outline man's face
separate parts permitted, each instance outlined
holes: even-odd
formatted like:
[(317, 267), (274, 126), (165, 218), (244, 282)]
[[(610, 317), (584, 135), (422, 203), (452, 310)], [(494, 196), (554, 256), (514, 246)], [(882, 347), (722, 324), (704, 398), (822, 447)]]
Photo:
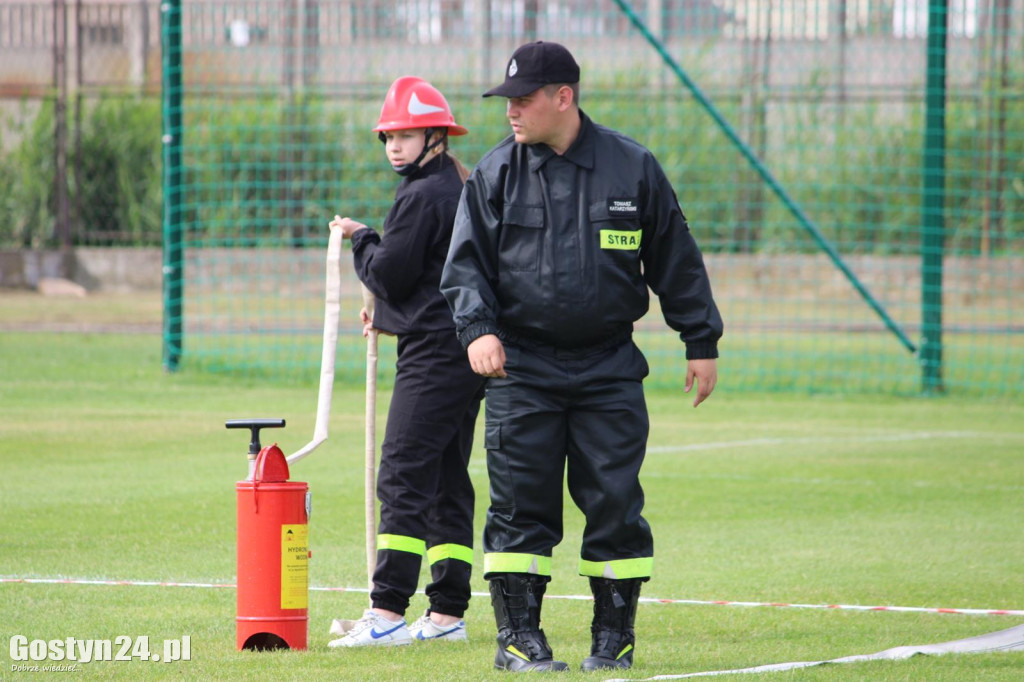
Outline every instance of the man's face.
[(522, 97), (509, 98), (507, 102), (507, 116), (512, 128), (516, 142), (524, 144), (549, 143), (555, 139), (559, 126), (559, 113), (557, 91), (553, 96), (548, 94), (547, 88), (542, 88)]

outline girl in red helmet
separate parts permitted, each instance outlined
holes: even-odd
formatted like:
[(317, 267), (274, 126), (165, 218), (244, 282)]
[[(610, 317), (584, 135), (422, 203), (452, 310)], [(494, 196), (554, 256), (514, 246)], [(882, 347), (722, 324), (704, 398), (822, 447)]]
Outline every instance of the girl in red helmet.
[[(380, 506), (376, 562), (370, 608), (358, 621), (334, 620), (330, 633), (344, 636), (330, 642), (331, 647), (408, 644), (416, 640), (466, 640), (464, 614), (469, 602), (472, 559), (474, 493), (467, 469), (475, 423), (483, 393), (483, 378), (473, 372), (456, 334), (450, 310), (439, 291), (440, 275), (446, 258), (458, 201), (468, 172), (448, 151), (448, 138), (469, 132), (456, 123), (444, 95), (426, 81), (413, 77), (401, 77), (389, 87), (376, 128), (392, 167), (402, 178), (381, 234), (352, 218), (335, 216), (330, 225), (352, 241), (355, 270), (361, 282), (376, 296), (373, 321), (361, 310), (365, 336), (372, 329), (397, 336), (396, 376), (382, 448), (377, 483)], [(432, 581), (425, 587), (430, 609), (410, 626), (403, 619), (417, 585), (424, 555), (430, 567)]]

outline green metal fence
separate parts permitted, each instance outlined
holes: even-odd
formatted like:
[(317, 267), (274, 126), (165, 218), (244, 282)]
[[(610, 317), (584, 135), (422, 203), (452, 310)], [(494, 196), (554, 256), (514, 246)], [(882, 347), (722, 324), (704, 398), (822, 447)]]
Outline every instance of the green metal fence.
[[(566, 43), (583, 67), (581, 106), (596, 120), (633, 136), (655, 152), (672, 181), (706, 258), (726, 326), (720, 370), (723, 389), (901, 393), (942, 392), (1021, 398), (1024, 367), (1024, 0), (649, 0), (645, 2), (370, 0), (179, 0), (162, 2), (164, 158), (165, 364), (218, 371), (314, 376), (318, 368), (327, 223), (337, 212), (379, 227), (398, 183), (371, 131), (386, 87), (398, 75), (420, 75), (440, 86), (471, 135), (453, 141), (453, 150), (468, 166), (508, 133), (502, 102), (480, 99), (481, 92), (500, 80), (506, 60), (517, 45), (536, 38)], [(639, 341), (651, 360), (653, 386), (680, 387), (686, 372), (683, 347), (654, 309), (638, 326)], [(347, 258), (338, 372), (361, 378), (358, 285)]]

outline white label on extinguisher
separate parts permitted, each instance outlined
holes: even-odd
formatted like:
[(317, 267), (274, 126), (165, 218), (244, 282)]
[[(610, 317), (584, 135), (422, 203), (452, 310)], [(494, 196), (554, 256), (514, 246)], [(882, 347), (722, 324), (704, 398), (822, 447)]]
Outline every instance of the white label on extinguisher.
[(293, 525), (282, 525), (281, 538), (282, 547), (281, 556), (281, 609), (308, 609), (308, 560), (309, 556), (308, 541), (308, 524), (295, 524)]

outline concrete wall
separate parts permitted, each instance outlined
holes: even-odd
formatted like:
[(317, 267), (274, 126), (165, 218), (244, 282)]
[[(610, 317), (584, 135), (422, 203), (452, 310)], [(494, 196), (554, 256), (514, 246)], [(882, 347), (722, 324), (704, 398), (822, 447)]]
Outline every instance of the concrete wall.
[[(36, 289), (41, 278), (66, 277), (90, 291), (159, 291), (162, 286), (162, 251), (157, 248), (78, 248), (66, 254), (56, 251), (0, 251), (0, 288)], [(771, 295), (790, 301), (808, 301), (852, 294), (849, 282), (824, 254), (707, 254), (706, 259), (718, 297), (741, 299)], [(322, 285), (322, 254), (314, 250), (228, 249), (208, 249), (186, 252), (186, 279), (201, 279), (220, 293), (253, 289), (252, 272), (260, 272), (263, 282), (273, 287), (299, 288), (314, 296)], [(952, 255), (945, 260), (944, 289), (961, 303), (976, 302), (981, 298), (994, 301), (1010, 299), (1024, 300), (1024, 256), (983, 258)], [(869, 290), (891, 302), (914, 302), (920, 298), (920, 258), (859, 255), (844, 258), (847, 264)], [(351, 285), (353, 295), (359, 293), (354, 276), (345, 278), (346, 288)], [(351, 268), (346, 256), (341, 267), (347, 271)]]
[(36, 289), (43, 278), (67, 278), (91, 291), (137, 291), (160, 290), (162, 286), (162, 252), (158, 248), (80, 248), (69, 252), (51, 251), (0, 251), (0, 289)]

